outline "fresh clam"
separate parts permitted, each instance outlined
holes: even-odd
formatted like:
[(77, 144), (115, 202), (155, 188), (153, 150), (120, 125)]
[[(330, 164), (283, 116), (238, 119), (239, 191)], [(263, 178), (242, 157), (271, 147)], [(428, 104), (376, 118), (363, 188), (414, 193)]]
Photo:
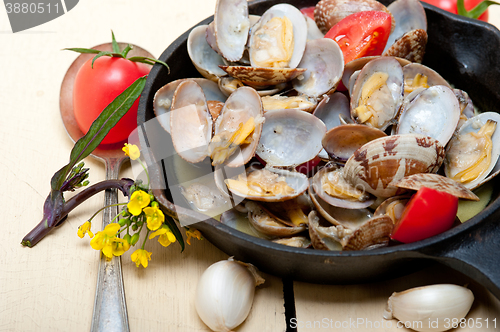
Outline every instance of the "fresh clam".
[(440, 142), (430, 137), (416, 134), (406, 134), (404, 135), (394, 135), (380, 138), (369, 142), (356, 151), (345, 164), (343, 173), (346, 180), (354, 186), (359, 186), (368, 192), (378, 197), (388, 197), (393, 196), (402, 191), (392, 184), (406, 176), (418, 173), (436, 173), (444, 160), (445, 153), (444, 148)]
[[(240, 87), (229, 96), (225, 103), (223, 108), (214, 125), (214, 135), (209, 145), (209, 153), (213, 161), (213, 166), (225, 163), (231, 167), (236, 167), (244, 165), (253, 157), (261, 134), (263, 118), (263, 111), (260, 97), (254, 89), (249, 87)], [(239, 153), (233, 154), (238, 150)]]
[(173, 97), (170, 118), (170, 132), (175, 150), (180, 157), (189, 162), (194, 163), (200, 162), (208, 156), (208, 144), (212, 136), (212, 120), (202, 88), (193, 80), (188, 79), (180, 83), (177, 87)]
[(335, 165), (330, 163), (318, 171), (314, 176), (312, 180), (311, 189), (325, 202), (333, 206), (351, 209), (360, 209), (368, 207), (374, 202), (373, 197), (364, 190), (364, 187), (355, 185), (345, 179), (344, 173), (344, 169), (336, 167)]
[(440, 141), (444, 147), (451, 138), (458, 124), (460, 118), (461, 112), (458, 101), (453, 91), (445, 86), (437, 85), (428, 88), (419, 93), (401, 112), (396, 130), (396, 134), (403, 134), (414, 133), (432, 137)]
[(275, 5), (267, 10), (253, 27), (250, 35), (249, 46), (250, 62), (252, 67), (277, 68), (296, 68), (300, 61), (305, 50), (307, 38), (307, 24), (302, 13), (295, 7), (285, 3)]
[(307, 68), (306, 72), (294, 79), (292, 83), (295, 90), (302, 94), (314, 97), (318, 97), (336, 88), (342, 76), (344, 65), (343, 55), (341, 50), (337, 43), (331, 39), (325, 38), (307, 41), (305, 52), (299, 65), (300, 68)]
[(214, 30), (217, 47), (223, 57), (227, 60), (233, 62), (237, 61), (241, 59), (246, 46), (250, 25), (248, 10), (248, 5), (246, 0), (217, 0), (214, 18)]
[(380, 57), (369, 62), (364, 66), (359, 75), (353, 88), (351, 95), (351, 116), (356, 122), (365, 124), (379, 129), (384, 130), (390, 125), (394, 123), (403, 99), (403, 84), (404, 80), (402, 67), (398, 61), (392, 57)]
[(500, 114), (492, 112), (485, 112), (471, 118), (465, 122), (450, 142), (446, 155), (445, 162), (445, 170), (446, 176), (460, 182), (468, 189), (474, 189), (498, 174), (498, 163), (500, 152), (500, 132), (496, 129), (497, 125), (500, 120)]
[(206, 31), (209, 25), (202, 25), (193, 29), (188, 36), (187, 45), (188, 54), (193, 64), (200, 73), (206, 78), (212, 80), (217, 83), (219, 78), (220, 77), (226, 75), (226, 72), (219, 68), (219, 65), (223, 65), (225, 64), (221, 56), (218, 54), (211, 48), (206, 39)]
[(326, 127), (324, 123), (312, 114), (294, 109), (270, 111), (265, 113), (265, 119), (260, 140), (256, 152), (258, 156), (266, 162), (268, 166), (297, 166), (316, 157), (319, 152), (322, 148), (321, 141), (326, 131)]
[(396, 0), (390, 4), (387, 8), (393, 15), (396, 24), (394, 31), (391, 32), (384, 51), (386, 51), (399, 39), (412, 30), (421, 29), (425, 31), (427, 30), (427, 21), (425, 11), (420, 1), (416, 0)]
[[(170, 133), (170, 112), (172, 104), (172, 100), (176, 89), (181, 82), (185, 81), (185, 79), (179, 79), (169, 83), (160, 88), (155, 94), (153, 102), (153, 107), (156, 117), (163, 128)], [(216, 100), (224, 103), (227, 98), (219, 89), (216, 83), (210, 80), (203, 78), (192, 78), (203, 90), (207, 101)]]
[(230, 178), (225, 180), (226, 185), (231, 193), (237, 196), (251, 200), (272, 202), (276, 202), (288, 200), (297, 197), (306, 191), (308, 187), (308, 179), (304, 174), (297, 172), (293, 172), (285, 170), (271, 168), (257, 169), (249, 168), (246, 173), (240, 174), (235, 178)]

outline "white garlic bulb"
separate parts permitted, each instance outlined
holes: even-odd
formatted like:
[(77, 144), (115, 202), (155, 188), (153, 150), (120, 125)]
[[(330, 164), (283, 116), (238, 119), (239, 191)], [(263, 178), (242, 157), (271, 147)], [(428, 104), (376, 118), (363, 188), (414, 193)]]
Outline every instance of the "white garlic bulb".
[(210, 266), (202, 275), (198, 283), (196, 293), (195, 306), (199, 316), (210, 329), (217, 332), (222, 331), (227, 332), (241, 324), (247, 317), (252, 305), (256, 286), (265, 282), (257, 273), (255, 269), (252, 265), (230, 260), (220, 261)]
[(401, 292), (392, 294), (389, 299), (384, 314), (385, 319), (397, 318), (403, 326), (410, 328), (417, 331), (445, 331), (453, 328), (460, 324), (460, 319), (464, 318), (469, 311), (474, 300), (473, 293), (468, 289), (461, 286), (449, 284), (440, 284), (414, 288)]

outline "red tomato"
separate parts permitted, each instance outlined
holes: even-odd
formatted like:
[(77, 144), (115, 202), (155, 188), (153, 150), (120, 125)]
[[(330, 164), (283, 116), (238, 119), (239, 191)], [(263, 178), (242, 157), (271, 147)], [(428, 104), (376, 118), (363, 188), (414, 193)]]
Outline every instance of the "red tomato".
[(441, 233), (451, 228), (455, 220), (458, 207), (458, 198), (450, 194), (425, 187), (422, 187), (410, 200), (406, 206), (399, 221), (397, 221), (391, 237), (393, 239), (405, 243), (409, 243), (421, 240)]
[[(92, 123), (106, 107), (112, 101), (138, 78), (148, 74), (150, 70), (150, 66), (140, 63), (133, 62), (122, 58), (103, 56), (94, 61), (93, 69), (91, 65), (92, 58), (82, 66), (75, 77), (73, 92), (73, 102), (75, 117), (80, 128), (83, 133), (87, 133)], [(126, 140), (131, 132), (137, 127), (137, 113), (138, 101), (137, 99), (131, 108), (108, 134), (104, 139), (101, 144), (109, 144), (121, 142)]]
[[(447, 11), (456, 14), (458, 13), (457, 8), (457, 0), (422, 0), (422, 1), (430, 4)], [(484, 0), (464, 0), (464, 7), (468, 12), (481, 2)], [(486, 10), (478, 19), (483, 21), (488, 22), (488, 11)]]
[(299, 10), (303, 13), (301, 14), (303, 14), (309, 17), (314, 20), (314, 14), (315, 6), (311, 6), (309, 7), (305, 7)]
[(344, 62), (347, 63), (355, 59), (366, 56), (381, 55), (387, 42), (391, 29), (391, 16), (385, 12), (375, 11), (364, 11), (355, 13), (344, 18), (330, 29), (324, 37), (335, 40), (340, 47), (344, 55)]

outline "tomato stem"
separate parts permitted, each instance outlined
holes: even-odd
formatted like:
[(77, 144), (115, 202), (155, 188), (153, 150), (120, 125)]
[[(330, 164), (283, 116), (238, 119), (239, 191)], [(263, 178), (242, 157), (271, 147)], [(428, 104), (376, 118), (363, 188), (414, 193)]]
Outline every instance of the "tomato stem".
[(491, 5), (500, 5), (500, 3), (498, 3), (494, 1), (487, 0), (483, 1), (469, 11), (465, 10), (464, 0), (457, 0), (457, 10), (458, 14), (467, 17), (476, 19), (480, 17), (488, 8)]

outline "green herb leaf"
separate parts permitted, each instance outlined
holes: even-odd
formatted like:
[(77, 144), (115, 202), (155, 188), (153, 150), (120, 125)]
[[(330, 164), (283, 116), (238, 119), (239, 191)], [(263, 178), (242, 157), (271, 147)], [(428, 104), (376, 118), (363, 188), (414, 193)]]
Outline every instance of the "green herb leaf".
[(95, 49), (79, 48), (65, 48), (62, 50), (68, 50), (84, 54), (97, 54), (101, 52), (101, 51)]
[(184, 240), (180, 231), (175, 220), (171, 217), (167, 215), (165, 215), (165, 222), (169, 227), (179, 243), (181, 247), (181, 252), (184, 251), (185, 247), (185, 245)]
[(75, 144), (70, 155), (70, 160), (68, 164), (55, 173), (51, 180), (51, 186), (52, 190), (59, 190), (75, 165), (89, 155), (101, 142), (108, 133), (131, 107), (143, 91), (146, 80), (146, 76), (139, 78), (117, 97), (106, 107), (92, 124), (87, 134), (78, 140)]
[(170, 73), (170, 69), (168, 65), (164, 62), (163, 61), (151, 58), (139, 56), (136, 56), (128, 58), (128, 60), (136, 62), (144, 63), (152, 65), (155, 63), (158, 63), (163, 65), (168, 69), (168, 73)]
[(112, 32), (111, 30), (112, 34), (112, 48), (114, 53), (120, 53), (120, 49), (118, 44), (115, 38), (113, 30)]
[(475, 7), (469, 11), (466, 10), (464, 4), (464, 0), (457, 0), (457, 10), (458, 14), (467, 17), (476, 19), (480, 17), (488, 8), (491, 5), (500, 5), (500, 3), (498, 3), (494, 1), (485, 0), (480, 3)]

